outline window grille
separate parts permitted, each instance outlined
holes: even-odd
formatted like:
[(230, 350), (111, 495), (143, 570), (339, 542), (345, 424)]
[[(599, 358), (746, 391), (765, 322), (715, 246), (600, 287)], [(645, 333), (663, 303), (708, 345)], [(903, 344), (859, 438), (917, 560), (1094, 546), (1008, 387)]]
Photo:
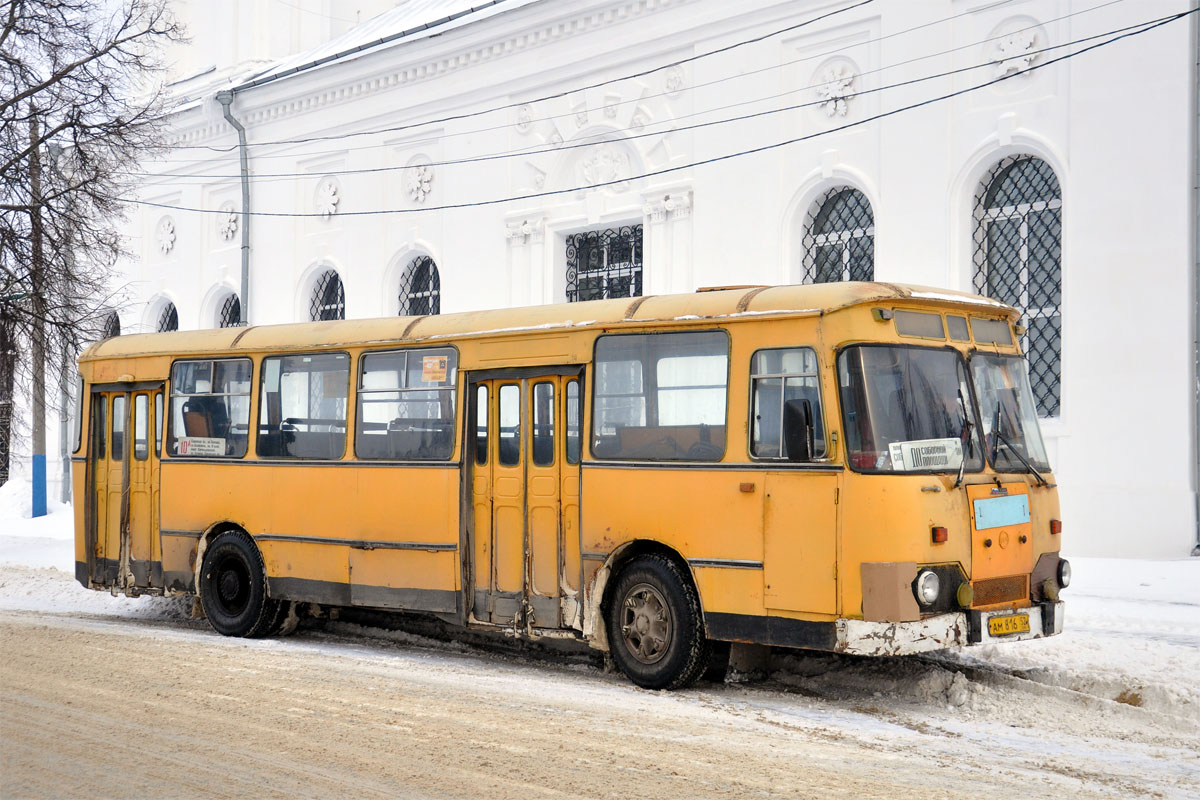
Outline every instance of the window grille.
[(846, 280), (863, 281), (874, 281), (874, 219), (870, 203), (863, 193), (851, 187), (840, 186), (829, 189), (812, 206), (808, 216), (803, 242), (802, 283), (822, 283)]
[(313, 321), (336, 320), (345, 319), (345, 302), (343, 285), (336, 271), (328, 270), (321, 275), (314, 288), (310, 302), (310, 317)]
[(566, 294), (568, 302), (621, 297), (642, 296), (643, 248), (643, 224), (584, 232), (568, 236), (566, 240), (567, 277)]
[(176, 306), (172, 303), (168, 303), (162, 310), (159, 316), (157, 327), (157, 332), (169, 332), (178, 330), (178, 316)]
[(230, 294), (224, 301), (221, 308), (218, 324), (222, 328), (237, 327), (242, 325), (241, 305), (238, 296), (234, 294)]
[(119, 315), (112, 311), (105, 319), (102, 336), (103, 339), (113, 338), (121, 335), (121, 329)]
[(1061, 190), (1052, 168), (1039, 158), (1018, 154), (999, 161), (983, 181), (976, 199), (974, 235), (974, 287), (978, 292), (1016, 307), (1021, 312), (1027, 332), (1022, 338), (1022, 348), (1029, 358), (1031, 384), (1040, 417), (1051, 417), (1059, 414), (1061, 353)]
[(399, 302), (399, 315), (404, 316), (440, 315), (440, 276), (435, 262), (429, 256), (418, 256), (409, 264), (400, 281)]

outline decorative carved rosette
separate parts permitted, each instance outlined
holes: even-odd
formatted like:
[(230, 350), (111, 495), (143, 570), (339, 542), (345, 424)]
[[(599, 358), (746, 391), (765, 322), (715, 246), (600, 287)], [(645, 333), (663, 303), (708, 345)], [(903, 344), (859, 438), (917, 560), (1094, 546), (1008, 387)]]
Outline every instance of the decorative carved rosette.
[(314, 196), (314, 211), (326, 219), (330, 218), (337, 213), (339, 204), (341, 200), (340, 186), (336, 178), (332, 176), (327, 176), (318, 182)]
[(406, 180), (408, 194), (414, 203), (424, 203), (431, 193), (434, 176), (432, 165), (416, 163), (407, 171)]
[(820, 102), (819, 106), (828, 117), (840, 116), (844, 117), (848, 114), (850, 101), (855, 95), (854, 86), (856, 78), (856, 70), (850, 61), (843, 59), (838, 59), (823, 66), (818, 72), (816, 80), (816, 94)]
[(237, 232), (239, 223), (238, 216), (232, 201), (226, 201), (220, 205), (220, 212), (217, 216), (217, 231), (220, 238), (224, 241), (229, 241), (233, 239)]
[(168, 216), (164, 216), (158, 222), (156, 228), (156, 240), (158, 248), (163, 255), (169, 254), (173, 249), (176, 242), (176, 231), (175, 224), (172, 217)]

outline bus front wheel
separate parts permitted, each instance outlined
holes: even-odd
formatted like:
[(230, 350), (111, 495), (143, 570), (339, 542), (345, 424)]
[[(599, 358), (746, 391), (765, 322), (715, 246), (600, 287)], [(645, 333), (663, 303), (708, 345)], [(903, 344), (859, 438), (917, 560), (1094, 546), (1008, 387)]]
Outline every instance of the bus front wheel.
[(215, 630), (225, 636), (252, 637), (268, 635), (278, 619), (280, 603), (268, 597), (262, 556), (250, 537), (242, 531), (232, 530), (218, 535), (205, 550), (200, 579), (200, 597), (205, 614)]
[(650, 689), (674, 689), (689, 686), (703, 673), (708, 663), (709, 647), (704, 633), (699, 598), (692, 583), (679, 565), (665, 556), (655, 554), (636, 557), (621, 572), (615, 585), (607, 618), (608, 638), (612, 656), (623, 673), (638, 686)]

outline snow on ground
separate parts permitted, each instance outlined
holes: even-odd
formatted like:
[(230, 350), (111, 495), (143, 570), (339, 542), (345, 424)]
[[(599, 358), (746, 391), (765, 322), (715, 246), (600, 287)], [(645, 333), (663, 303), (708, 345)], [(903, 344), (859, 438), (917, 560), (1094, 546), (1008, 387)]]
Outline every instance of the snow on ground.
[[(929, 657), (950, 669), (997, 669), (1042, 683), (1118, 699), (1129, 704), (1165, 710), (1200, 721), (1200, 558), (1149, 561), (1072, 557), (1073, 583), (1064, 593), (1067, 608), (1064, 634), (1049, 639), (949, 650)], [(48, 516), (30, 520), (29, 484), (12, 480), (0, 488), (0, 594), (0, 609), (115, 615), (142, 618), (186, 618), (190, 607), (184, 599), (114, 597), (82, 588), (74, 580), (74, 542), (72, 506), (52, 503)], [(810, 688), (818, 682), (804, 672), (825, 671), (808, 656), (802, 665), (790, 664), (786, 655), (781, 658), (784, 680)], [(916, 699), (926, 699), (930, 692), (963, 701), (962, 693), (943, 686), (916, 688)], [(878, 682), (882, 677), (869, 668), (863, 680)], [(847, 679), (846, 670), (837, 670), (838, 681)]]
[[(854, 735), (946, 737), (979, 752), (1006, 753), (1033, 772), (1048, 765), (1071, 784), (1073, 763), (1111, 765), (1112, 778), (1096, 768), (1082, 779), (1090, 787), (1107, 782), (1117, 797), (1145, 775), (1145, 790), (1164, 796), (1200, 797), (1200, 758), (1190, 751), (1200, 729), (1200, 558), (1151, 561), (1073, 558), (1074, 580), (1063, 596), (1067, 603), (1065, 633), (1051, 639), (955, 649), (917, 657), (877, 659), (778, 650), (773, 653), (768, 683), (746, 688), (722, 701), (791, 719), (796, 713), (813, 714), (830, 724), (848, 725)], [(44, 519), (28, 519), (28, 504), (17, 495), (29, 487), (11, 483), (0, 488), (0, 610), (96, 617), (179, 621), (187, 619), (191, 604), (184, 598), (123, 598), (86, 590), (74, 581), (73, 519), (70, 507), (57, 506)], [(482, 652), (458, 642), (443, 642), (420, 635), (341, 623), (290, 642), (263, 646), (335, 648), (372, 658), (395, 658), (392, 647), (414, 647), (435, 659), (478, 658)], [(198, 635), (203, 623), (190, 622), (196, 632), (154, 626), (153, 636)], [(572, 673), (593, 668), (570, 658), (557, 666)], [(816, 706), (796, 706), (796, 696), (817, 698)], [(505, 671), (505, 656), (483, 655)], [(1104, 736), (1091, 737), (1092, 726), (1103, 723)], [(1043, 727), (1044, 715), (1056, 715)]]

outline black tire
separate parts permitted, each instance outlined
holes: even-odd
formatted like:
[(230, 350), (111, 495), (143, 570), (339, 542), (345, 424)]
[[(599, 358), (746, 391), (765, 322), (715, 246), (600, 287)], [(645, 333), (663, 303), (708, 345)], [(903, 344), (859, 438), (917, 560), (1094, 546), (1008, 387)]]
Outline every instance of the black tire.
[(234, 530), (219, 534), (206, 549), (201, 569), (199, 591), (204, 612), (214, 629), (225, 636), (254, 637), (269, 635), (273, 626), (277, 624), (281, 603), (268, 597), (263, 559), (252, 539), (245, 532)]
[(676, 689), (692, 685), (709, 664), (709, 646), (704, 631), (698, 595), (689, 577), (676, 562), (662, 555), (644, 555), (634, 559), (622, 569), (613, 588), (606, 619), (610, 651), (617, 666), (636, 685), (650, 689)]

